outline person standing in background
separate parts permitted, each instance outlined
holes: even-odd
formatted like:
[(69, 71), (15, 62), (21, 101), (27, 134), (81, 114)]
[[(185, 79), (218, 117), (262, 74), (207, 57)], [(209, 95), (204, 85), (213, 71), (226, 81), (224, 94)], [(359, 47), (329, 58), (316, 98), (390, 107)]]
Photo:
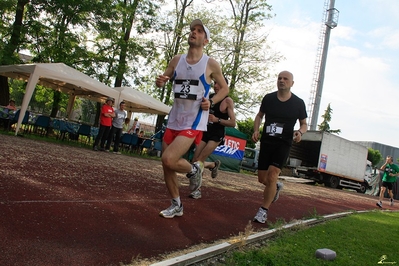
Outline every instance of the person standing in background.
[(119, 145), (122, 133), (123, 126), (126, 118), (127, 117), (127, 113), (125, 109), (125, 102), (122, 101), (120, 104), (119, 109), (115, 110), (115, 115), (112, 120), (112, 127), (110, 131), (105, 149), (105, 150), (109, 152), (112, 141), (114, 140), (114, 145), (113, 152), (117, 154), (120, 154), (119, 149)]
[(102, 151), (106, 150), (104, 148), (105, 143), (108, 138), (109, 133), (112, 125), (112, 118), (115, 117), (115, 113), (113, 107), (114, 99), (109, 97), (106, 99), (106, 103), (102, 106), (101, 110), (100, 119), (100, 125), (98, 134), (93, 145), (93, 149), (94, 151), (98, 151), (98, 145), (100, 142), (100, 150)]

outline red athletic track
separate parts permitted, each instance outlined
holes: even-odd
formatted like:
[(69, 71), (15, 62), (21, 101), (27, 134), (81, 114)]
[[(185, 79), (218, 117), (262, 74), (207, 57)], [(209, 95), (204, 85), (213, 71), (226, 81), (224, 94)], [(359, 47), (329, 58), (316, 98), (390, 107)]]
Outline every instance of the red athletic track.
[[(225, 172), (220, 172), (218, 179), (211, 180), (209, 171), (205, 172), (203, 187), (203, 198), (199, 200), (190, 199), (187, 179), (181, 174), (181, 195), (184, 206), (184, 216), (171, 219), (166, 219), (158, 216), (159, 211), (169, 206), (170, 200), (163, 179), (160, 161), (102, 152), (95, 152), (89, 149), (31, 140), (19, 137), (0, 135), (0, 245), (0, 265), (70, 265), (114, 265), (127, 264), (139, 258), (162, 259), (163, 255), (185, 249), (201, 243), (211, 244), (218, 240), (227, 239), (244, 231), (248, 221), (252, 219), (260, 205), (262, 194), (262, 187), (254, 176)], [(322, 215), (352, 210), (375, 210), (376, 197), (345, 191), (284, 181), (285, 187), (278, 201), (272, 205), (269, 214), (269, 222), (275, 222), (278, 218), (287, 221), (309, 217), (315, 214)], [(267, 225), (252, 223), (255, 231), (267, 229)], [(399, 210), (397, 206), (389, 209)]]

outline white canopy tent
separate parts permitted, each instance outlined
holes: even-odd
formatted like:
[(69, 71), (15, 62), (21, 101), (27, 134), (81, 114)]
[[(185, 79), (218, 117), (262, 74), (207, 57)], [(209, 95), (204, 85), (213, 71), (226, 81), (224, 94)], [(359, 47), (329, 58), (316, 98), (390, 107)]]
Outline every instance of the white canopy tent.
[(57, 90), (70, 95), (67, 112), (70, 113), (76, 96), (87, 98), (97, 101), (105, 101), (107, 97), (112, 97), (116, 99), (119, 97), (119, 92), (100, 82), (62, 63), (38, 63), (36, 64), (8, 65), (0, 66), (0, 75), (16, 79), (21, 79), (27, 81), (26, 91), (23, 99), (20, 112), (23, 115), (20, 115), (17, 123), (16, 134), (18, 133), (21, 124), (35, 88), (36, 84), (40, 84), (47, 87)]
[[(170, 107), (150, 96), (144, 93), (131, 88), (125, 87), (112, 88), (62, 63), (38, 63), (36, 64), (10, 65), (0, 66), (0, 75), (16, 79), (21, 79), (27, 81), (26, 90), (21, 107), (20, 113), (25, 114), (35, 88), (36, 84), (40, 84), (67, 94), (70, 95), (67, 110), (68, 115), (70, 115), (76, 96), (90, 99), (104, 103), (107, 97), (111, 97), (117, 99), (116, 104), (119, 104), (123, 100), (126, 102), (127, 110), (131, 112), (139, 112), (157, 114), (169, 114)], [(17, 134), (21, 125), (24, 115), (20, 115), (17, 123), (16, 134)]]
[(114, 89), (121, 93), (119, 94), (118, 100), (115, 104), (116, 108), (122, 100), (125, 101), (126, 105), (125, 109), (129, 112), (147, 113), (167, 115), (170, 111), (171, 107), (168, 106), (160, 101), (145, 93), (137, 90), (130, 87), (117, 87)]

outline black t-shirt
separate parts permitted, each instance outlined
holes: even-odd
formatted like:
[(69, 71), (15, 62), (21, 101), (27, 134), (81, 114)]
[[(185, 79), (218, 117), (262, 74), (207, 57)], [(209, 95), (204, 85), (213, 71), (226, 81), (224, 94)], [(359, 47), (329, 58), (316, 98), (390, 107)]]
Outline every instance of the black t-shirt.
[(277, 90), (276, 92), (270, 93), (264, 96), (260, 109), (260, 111), (264, 113), (266, 118), (261, 139), (263, 141), (272, 138), (278, 138), (286, 141), (292, 144), (293, 133), (295, 124), (298, 119), (301, 120), (307, 118), (307, 114), (305, 105), (303, 100), (298, 97), (294, 94), (292, 94), (291, 98), (284, 102), (280, 101), (277, 97)]

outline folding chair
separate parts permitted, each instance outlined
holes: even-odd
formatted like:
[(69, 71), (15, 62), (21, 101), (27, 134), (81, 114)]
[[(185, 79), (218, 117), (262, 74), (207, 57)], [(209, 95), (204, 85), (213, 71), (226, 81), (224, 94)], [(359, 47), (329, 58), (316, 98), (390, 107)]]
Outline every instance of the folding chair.
[(35, 133), (39, 133), (40, 136), (48, 135), (48, 131), (50, 126), (50, 121), (51, 121), (49, 116), (44, 116), (40, 115), (42, 116), (38, 116), (34, 124), (33, 125), (33, 132)]
[[(162, 152), (162, 140), (154, 140), (154, 142), (153, 149), (156, 154), (159, 158)], [(159, 152), (159, 156), (158, 155), (158, 151)]]
[(133, 152), (137, 152), (139, 149), (139, 138), (136, 134), (132, 134), (134, 135), (130, 135), (132, 136), (130, 144), (131, 148), (132, 153)]
[(153, 140), (151, 139), (145, 139), (140, 146), (140, 155), (142, 155), (144, 149), (149, 150), (152, 146)]
[(79, 138), (82, 134), (82, 136), (86, 136), (86, 143), (88, 143), (90, 139), (91, 135), (91, 126), (86, 124), (81, 124), (79, 127), (79, 128), (76, 134), (78, 135), (77, 140), (78, 142), (79, 140)]
[(131, 140), (133, 135), (126, 133), (124, 134), (123, 134), (120, 141), (121, 148), (123, 151), (126, 147), (128, 151), (129, 149), (130, 151), (131, 144)]
[[(20, 110), (17, 110), (13, 118), (9, 120), (8, 126), (8, 130), (11, 130), (11, 126), (16, 123), (17, 123), (19, 118), (20, 112)], [(22, 123), (22, 125), (28, 125), (29, 121), (29, 117), (30, 113), (29, 111), (25, 111), (25, 114)], [(26, 126), (25, 129), (26, 131)]]

